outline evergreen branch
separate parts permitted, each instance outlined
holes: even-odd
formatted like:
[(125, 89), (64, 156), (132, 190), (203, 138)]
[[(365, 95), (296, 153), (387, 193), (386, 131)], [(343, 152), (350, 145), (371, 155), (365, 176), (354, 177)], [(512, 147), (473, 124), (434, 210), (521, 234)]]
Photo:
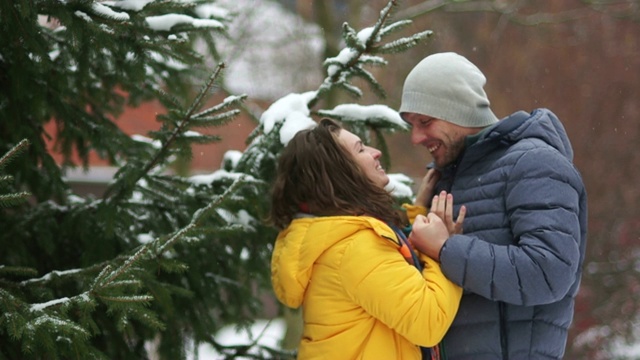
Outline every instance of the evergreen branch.
[(147, 304), (154, 299), (152, 296), (148, 295), (125, 296), (116, 296), (118, 297), (111, 296), (97, 295), (99, 299), (115, 302), (134, 303), (143, 303)]
[[(111, 272), (112, 266), (109, 262), (100, 272), (96, 277), (94, 282), (91, 287), (91, 289), (92, 289), (98, 286), (98, 284), (102, 282), (108, 275)], [(103, 287), (108, 285), (109, 284), (104, 284)]]
[[(249, 106), (247, 106), (244, 102), (245, 99), (243, 97), (243, 102), (239, 103), (238, 106), (243, 109), (245, 113), (250, 119), (253, 123), (257, 124), (259, 123), (259, 119), (254, 112), (250, 110)], [(222, 84), (219, 88), (220, 91), (228, 95), (229, 95), (233, 94)]]
[[(9, 336), (13, 339), (19, 339), (22, 334), (21, 324), (24, 320), (22, 315), (25, 311), (25, 303), (6, 290), (0, 287), (0, 309), (4, 310), (0, 318), (0, 323), (6, 330)], [(6, 311), (9, 307), (12, 311)], [(12, 316), (6, 316), (10, 314)]]
[(142, 186), (138, 189), (142, 191), (146, 191), (149, 195), (153, 196), (154, 193), (160, 193), (159, 195), (167, 200), (170, 205), (177, 201), (182, 192), (189, 184), (176, 178), (171, 178), (159, 175), (151, 175), (146, 178), (147, 186)]
[(138, 280), (117, 280), (119, 281), (115, 281), (108, 285), (108, 287), (130, 287), (141, 288), (142, 286), (142, 282)]
[(188, 110), (186, 115), (186, 119), (191, 118), (194, 114), (195, 111), (201, 107), (207, 93), (211, 88), (222, 71), (225, 67), (225, 63), (219, 63), (216, 69), (209, 79), (205, 84)]
[[(170, 147), (187, 128), (188, 124), (194, 115), (195, 110), (201, 106), (205, 96), (214, 83), (224, 67), (224, 63), (220, 63), (212, 75), (210, 76), (208, 81), (203, 87), (182, 119), (156, 153), (141, 169), (133, 179), (129, 179), (129, 184), (136, 184), (138, 180), (142, 178), (164, 158)], [(125, 193), (132, 190), (126, 187), (120, 187), (118, 193), (111, 195), (111, 191), (116, 188), (112, 186), (105, 192), (105, 198), (119, 198)]]
[(41, 284), (54, 278), (55, 277), (62, 277), (60, 276), (75, 274), (81, 271), (81, 269), (74, 269), (70, 270), (66, 270), (62, 271), (55, 270), (50, 272), (39, 278), (34, 279), (30, 279), (23, 281), (20, 283), (21, 285), (36, 284)]
[(253, 354), (248, 352), (253, 348), (256, 348), (265, 351), (272, 356), (266, 358), (281, 359), (295, 358), (297, 353), (297, 349), (293, 350), (276, 349), (268, 346), (259, 344), (260, 339), (266, 335), (266, 332), (272, 322), (271, 318), (265, 325), (261, 331), (251, 343), (239, 345), (223, 345), (216, 341), (214, 337), (210, 336), (206, 341), (211, 344), (216, 351), (221, 354), (225, 354), (225, 359), (235, 359), (239, 357), (259, 360), (260, 359), (265, 359), (265, 355), (259, 354)]
[(386, 97), (386, 93), (383, 87), (379, 84), (375, 78), (371, 73), (360, 67), (355, 68), (358, 70), (354, 74), (364, 79), (371, 87), (371, 88), (378, 96), (383, 98)]
[(170, 146), (187, 128), (188, 124), (194, 116), (195, 111), (202, 106), (205, 96), (214, 84), (224, 67), (224, 63), (220, 63), (214, 72), (209, 78), (208, 82), (205, 84), (192, 103), (185, 115), (183, 116), (181, 121), (175, 128), (168, 139), (163, 143), (163, 147), (157, 152), (156, 156), (149, 161), (144, 167), (140, 174), (140, 178), (150, 171), (160, 160), (164, 155), (164, 154)]
[(31, 304), (30, 310), (33, 311), (41, 311), (51, 306), (55, 306), (65, 304), (69, 302), (71, 298), (65, 297), (61, 297), (63, 298), (59, 298), (43, 303)]
[(380, 32), (384, 25), (390, 17), (392, 10), (397, 4), (397, 0), (390, 0), (387, 4), (383, 9), (379, 18), (375, 25), (371, 34), (367, 41), (367, 48), (369, 48), (373, 39), (378, 39)]
[(13, 181), (14, 177), (10, 175), (2, 175), (4, 176), (0, 176), (0, 186), (6, 186), (6, 184), (10, 183)]
[[(0, 158), (0, 171), (26, 150), (30, 144), (28, 140), (24, 139), (8, 151), (5, 155)], [(25, 202), (31, 194), (28, 192), (20, 192), (18, 193), (13, 193), (0, 195), (0, 208), (6, 208), (15, 206)], [(13, 176), (8, 175), (0, 177), (0, 185), (4, 186), (14, 180)]]
[(219, 114), (212, 116), (202, 116), (194, 117), (190, 123), (195, 127), (201, 127), (205, 128), (207, 127), (214, 126), (223, 125), (227, 123), (240, 113), (240, 110), (234, 109), (229, 111)]
[(23, 277), (36, 275), (37, 271), (33, 268), (13, 266), (10, 266), (0, 265), (0, 276), (4, 276), (9, 275), (19, 276)]
[[(157, 186), (155, 188), (145, 187), (139, 187), (137, 191), (138, 191), (146, 197), (150, 198), (153, 202), (150, 206), (154, 206), (153, 204), (158, 202), (163, 203), (176, 203), (179, 199), (179, 191), (176, 191), (176, 189), (170, 189), (168, 192), (165, 185), (160, 188), (162, 182), (154, 181), (151, 175), (145, 179), (149, 182)], [(163, 208), (167, 210), (171, 209), (165, 206)]]
[(167, 108), (177, 108), (181, 106), (181, 104), (179, 100), (174, 96), (159, 88), (154, 88), (153, 90), (156, 95), (157, 99), (161, 104)]
[(5, 155), (0, 158), (0, 171), (20, 154), (26, 150), (26, 149), (30, 144), (30, 142), (26, 139), (24, 139), (11, 149)]
[(159, 249), (161, 253), (166, 247), (171, 245), (190, 230), (201, 225), (200, 223), (203, 218), (216, 208), (231, 194), (245, 181), (246, 176), (241, 175), (226, 189), (224, 193), (214, 198), (207, 206), (196, 211), (193, 215), (190, 223), (164, 243)]
[[(193, 119), (197, 119), (205, 117), (212, 113), (220, 111), (226, 109), (230, 107), (240, 105), (247, 97), (246, 93), (245, 95), (235, 96), (236, 95), (229, 96), (223, 100), (223, 102), (219, 104), (201, 112), (193, 115)], [(237, 111), (236, 109), (231, 111)], [(216, 116), (221, 116), (220, 114)]]
[(27, 199), (31, 194), (27, 192), (21, 192), (14, 194), (0, 195), (0, 207), (5, 207), (3, 208), (12, 207), (21, 204), (27, 201)]
[(197, 135), (184, 133), (177, 139), (182, 140), (188, 140), (190, 144), (191, 143), (202, 144), (208, 144), (218, 142), (222, 140), (222, 138), (218, 135), (211, 135), (199, 134)]
[[(141, 260), (143, 255), (149, 250), (150, 244), (146, 244), (139, 249), (134, 255), (129, 257), (123, 264), (116, 269), (111, 272), (104, 280), (97, 284), (98, 288), (103, 288), (109, 285), (128, 270), (131, 267), (140, 260)], [(97, 289), (92, 289), (92, 292), (95, 293)]]
[(28, 322), (25, 326), (27, 328), (32, 327), (36, 328), (40, 326), (45, 325), (51, 324), (56, 329), (70, 329), (79, 334), (84, 338), (88, 338), (90, 335), (88, 331), (80, 326), (71, 321), (57, 317), (54, 317), (49, 314), (45, 314), (34, 319)]
[(375, 55), (362, 55), (360, 59), (362, 64), (372, 65), (377, 66), (382, 66), (387, 65), (388, 62), (383, 58), (379, 56)]
[[(362, 57), (366, 54), (375, 52), (375, 43), (379, 40), (381, 31), (391, 15), (393, 7), (397, 5), (397, 0), (390, 0), (380, 13), (380, 15), (375, 25), (370, 30), (363, 46), (348, 47), (342, 50), (337, 59), (327, 59), (324, 65), (328, 67), (328, 76), (319, 88), (314, 98), (309, 101), (308, 107), (312, 108), (324, 93), (328, 92), (334, 85), (338, 85), (357, 97), (360, 97), (361, 91), (355, 86), (345, 83), (346, 78), (345, 74), (358, 66)], [(357, 36), (352, 36), (349, 25), (345, 23), (343, 26), (343, 33), (350, 38), (345, 40), (348, 44), (353, 42)], [(333, 70), (329, 67), (333, 65)], [(363, 31), (358, 34), (359, 36)]]
[(393, 53), (398, 53), (409, 49), (419, 44), (419, 42), (433, 35), (433, 31), (427, 30), (422, 32), (415, 34), (409, 37), (402, 38), (388, 43), (376, 48), (374, 52), (378, 53), (388, 54)]
[[(58, 270), (54, 270), (38, 278), (27, 279), (19, 283), (20, 286), (25, 286), (33, 284), (40, 286), (45, 286), (55, 278), (62, 278), (68, 276), (82, 275), (94, 272), (101, 269), (100, 274), (95, 278), (98, 280), (105, 276), (111, 268), (110, 264), (114, 261), (123, 260), (129, 257), (125, 255), (121, 255), (113, 259), (94, 264), (90, 266), (79, 269), (68, 270), (62, 271)], [(94, 281), (95, 284), (98, 281)]]
[(351, 84), (347, 82), (340, 82), (335, 85), (337, 85), (341, 87), (349, 93), (353, 95), (353, 96), (357, 98), (361, 98), (363, 94), (362, 90), (356, 86)]
[(243, 350), (238, 353), (236, 353), (236, 356), (241, 355), (247, 355), (248, 350), (252, 347), (256, 346), (261, 338), (265, 335), (267, 329), (273, 320), (274, 319), (270, 319), (265, 325), (260, 333), (250, 344), (240, 346), (242, 347), (239, 348)]
[(366, 45), (361, 43), (358, 38), (357, 33), (353, 28), (346, 23), (343, 23), (343, 37), (348, 48), (352, 48), (362, 52), (366, 49)]
[(412, 24), (412, 20), (401, 20), (395, 22), (390, 25), (385, 26), (380, 32), (379, 34), (382, 38), (383, 37), (389, 34), (400, 30), (405, 28), (409, 25)]
[[(190, 223), (181, 229), (159, 246), (157, 248), (154, 255), (157, 256), (161, 254), (169, 247), (188, 234), (194, 229), (200, 226), (200, 222), (207, 214), (218, 206), (227, 196), (235, 191), (238, 186), (244, 182), (245, 176), (239, 176), (223, 194), (217, 197), (205, 207), (200, 209), (195, 212)], [(94, 292), (99, 288), (103, 288), (109, 285), (126, 272), (129, 268), (142, 259), (149, 252), (152, 247), (155, 247), (160, 241), (159, 238), (142, 246), (134, 255), (130, 257), (120, 266), (116, 269), (112, 271), (102, 280), (98, 282), (93, 286), (91, 291)], [(106, 272), (102, 271), (101, 275)]]

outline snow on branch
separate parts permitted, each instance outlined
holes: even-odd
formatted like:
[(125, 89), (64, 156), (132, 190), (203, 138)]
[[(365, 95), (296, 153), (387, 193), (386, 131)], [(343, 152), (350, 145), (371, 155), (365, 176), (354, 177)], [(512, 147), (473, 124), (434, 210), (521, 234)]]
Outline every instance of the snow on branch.
[(170, 31), (174, 26), (181, 25), (189, 25), (196, 28), (203, 28), (224, 29), (225, 25), (218, 21), (213, 19), (198, 19), (187, 15), (177, 14), (168, 14), (164, 15), (147, 17), (146, 22), (150, 29), (161, 31)]
[(281, 123), (279, 137), (281, 144), (286, 145), (293, 136), (299, 131), (303, 129), (315, 126), (315, 122), (311, 119), (308, 105), (311, 100), (317, 96), (317, 92), (312, 91), (301, 94), (292, 93), (274, 102), (262, 115), (260, 119), (260, 123), (263, 127), (264, 134), (268, 134), (275, 128), (277, 124)]
[(343, 122), (372, 122), (383, 123), (392, 128), (409, 129), (408, 125), (403, 121), (398, 112), (385, 105), (378, 104), (374, 105), (345, 104), (341, 104), (330, 110), (320, 110), (316, 113), (320, 115), (335, 118)]

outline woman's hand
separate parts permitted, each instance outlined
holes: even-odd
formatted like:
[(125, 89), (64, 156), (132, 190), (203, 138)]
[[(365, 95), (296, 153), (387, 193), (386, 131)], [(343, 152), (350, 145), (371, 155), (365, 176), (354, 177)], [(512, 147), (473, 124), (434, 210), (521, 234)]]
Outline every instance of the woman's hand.
[(415, 218), (412, 228), (412, 232), (409, 236), (409, 240), (414, 247), (419, 251), (437, 261), (439, 261), (439, 254), (442, 247), (448, 238), (449, 237), (449, 233), (442, 219), (433, 213), (429, 213), (427, 216), (419, 215)]
[(434, 195), (429, 213), (433, 213), (443, 220), (450, 234), (463, 234), (463, 223), (466, 213), (466, 207), (462, 204), (457, 218), (454, 222), (453, 215), (453, 196), (443, 191), (438, 195)]
[(435, 185), (440, 178), (441, 174), (439, 171), (434, 168), (432, 168), (427, 171), (421, 182), (416, 196), (415, 205), (427, 207), (429, 200), (434, 194)]

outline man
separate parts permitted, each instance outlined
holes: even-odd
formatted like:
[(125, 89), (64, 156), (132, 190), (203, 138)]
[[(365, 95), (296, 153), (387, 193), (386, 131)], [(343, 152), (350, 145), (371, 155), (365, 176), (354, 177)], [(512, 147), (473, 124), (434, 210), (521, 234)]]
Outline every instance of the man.
[[(412, 142), (426, 147), (433, 157), (433, 164), (441, 175), (435, 190), (451, 192), (456, 204), (465, 204), (467, 210), (462, 235), (453, 235), (443, 244), (434, 243), (427, 254), (439, 261), (445, 276), (465, 289), (459, 311), (443, 342), (448, 360), (471, 359), (562, 359), (565, 350), (568, 330), (573, 317), (574, 301), (580, 282), (586, 242), (587, 222), (587, 203), (585, 189), (580, 175), (572, 163), (573, 151), (563, 126), (554, 114), (546, 109), (537, 109), (530, 113), (519, 111), (499, 121), (490, 108), (490, 103), (483, 88), (486, 80), (481, 71), (464, 57), (454, 53), (440, 53), (426, 57), (408, 75), (404, 85), (400, 113), (403, 119), (412, 126)], [(453, 212), (455, 216), (460, 207), (456, 205)]]

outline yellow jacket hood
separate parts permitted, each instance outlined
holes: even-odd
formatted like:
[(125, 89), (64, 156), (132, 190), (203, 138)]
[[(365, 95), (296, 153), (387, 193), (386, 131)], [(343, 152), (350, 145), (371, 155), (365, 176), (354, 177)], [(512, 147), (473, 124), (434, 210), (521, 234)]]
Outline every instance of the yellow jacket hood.
[(282, 303), (292, 308), (297, 308), (301, 305), (312, 274), (313, 265), (321, 254), (335, 244), (354, 235), (359, 231), (366, 229), (370, 229), (380, 236), (394, 242), (399, 246), (394, 231), (384, 223), (374, 218), (362, 216), (332, 216), (328, 217), (306, 217), (293, 220), (289, 227), (279, 233), (276, 242), (272, 258), (272, 283), (276, 295)]

